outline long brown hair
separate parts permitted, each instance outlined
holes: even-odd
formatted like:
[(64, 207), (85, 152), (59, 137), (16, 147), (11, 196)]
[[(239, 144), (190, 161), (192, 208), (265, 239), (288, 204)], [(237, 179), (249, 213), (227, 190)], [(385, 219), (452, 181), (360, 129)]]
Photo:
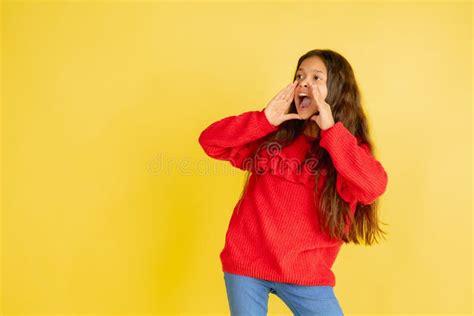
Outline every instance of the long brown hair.
[[(351, 220), (351, 224), (347, 233), (344, 230), (345, 220), (350, 214), (350, 205), (339, 196), (336, 190), (336, 179), (337, 173), (332, 163), (329, 153), (319, 145), (320, 135), (312, 143), (309, 153), (317, 153), (319, 169), (315, 171), (316, 186), (314, 190), (318, 190), (319, 173), (323, 166), (326, 173), (326, 181), (319, 194), (319, 214), (321, 229), (327, 230), (331, 237), (339, 239), (346, 243), (363, 244), (370, 245), (378, 241), (377, 236), (384, 238), (385, 231), (380, 228), (381, 222), (378, 218), (378, 199), (368, 206), (357, 202), (355, 213)], [(351, 65), (344, 57), (335, 51), (324, 49), (315, 49), (307, 52), (299, 58), (296, 68), (307, 58), (317, 56), (323, 61), (328, 71), (327, 80), (328, 93), (325, 100), (330, 106), (335, 122), (339, 121), (357, 138), (359, 143), (366, 143), (373, 155), (373, 145), (369, 135), (369, 131), (367, 119), (361, 106), (360, 93)], [(276, 141), (284, 146), (292, 142), (304, 129), (304, 120), (291, 119), (283, 122), (278, 130), (264, 138), (265, 143)], [(244, 194), (250, 177), (250, 170), (246, 175), (244, 188), (241, 194), (241, 199)], [(297, 113), (294, 98), (289, 108), (289, 113)], [(296, 78), (296, 70), (293, 79), (293, 83)]]

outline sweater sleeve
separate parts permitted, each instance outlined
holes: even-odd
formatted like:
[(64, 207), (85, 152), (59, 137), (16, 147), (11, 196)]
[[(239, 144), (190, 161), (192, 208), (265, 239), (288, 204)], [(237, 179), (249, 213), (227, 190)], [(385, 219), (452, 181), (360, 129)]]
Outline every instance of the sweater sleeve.
[(198, 140), (201, 146), (207, 155), (216, 159), (229, 161), (233, 166), (243, 170), (251, 170), (251, 163), (247, 158), (251, 156), (258, 148), (263, 137), (279, 129), (279, 126), (274, 126), (268, 120), (263, 109), (259, 111), (250, 111), (237, 115), (226, 117), (211, 124), (201, 132)]
[(358, 144), (357, 138), (344, 126), (342, 122), (337, 122), (331, 127), (325, 130), (321, 130), (321, 135), (320, 146), (324, 148), (328, 151), (337, 172), (336, 188), (341, 197), (348, 202), (352, 202), (355, 200), (363, 204), (368, 205), (372, 203), (385, 192), (388, 180), (388, 176), (381, 163), (373, 157), (366, 143)]

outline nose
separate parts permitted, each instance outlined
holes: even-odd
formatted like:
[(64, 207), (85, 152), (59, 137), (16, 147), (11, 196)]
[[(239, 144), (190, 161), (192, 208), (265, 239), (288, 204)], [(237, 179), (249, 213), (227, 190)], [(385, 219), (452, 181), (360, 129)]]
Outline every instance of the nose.
[(307, 88), (309, 87), (309, 83), (306, 81), (302, 81), (298, 84), (302, 87)]
[(305, 87), (306, 88), (310, 86), (310, 83), (306, 80), (301, 80), (299, 83), (299, 84), (301, 87)]

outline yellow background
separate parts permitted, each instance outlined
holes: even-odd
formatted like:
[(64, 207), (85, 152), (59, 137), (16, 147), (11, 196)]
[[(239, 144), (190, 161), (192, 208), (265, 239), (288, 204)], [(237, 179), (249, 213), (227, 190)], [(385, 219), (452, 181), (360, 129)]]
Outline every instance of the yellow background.
[[(313, 48), (331, 48), (346, 57), (353, 67), (360, 86), (375, 145), (375, 154), (389, 173), (388, 189), (380, 201), (381, 220), (387, 223), (388, 240), (372, 247), (344, 245), (334, 266), (337, 296), (346, 314), (470, 314), (472, 310), (472, 11), (472, 2), (427, 3), (269, 2), (256, 3), (196, 2), (28, 2), (4, 1), (2, 5), (2, 314), (91, 314), (228, 315), (228, 306), (219, 257), (230, 216), (242, 188), (244, 172), (205, 156), (197, 141), (200, 132), (211, 123), (226, 116), (262, 109), (281, 88), (291, 81), (298, 57)], [(276, 297), (270, 296), (269, 315), (291, 315), (289, 309)]]

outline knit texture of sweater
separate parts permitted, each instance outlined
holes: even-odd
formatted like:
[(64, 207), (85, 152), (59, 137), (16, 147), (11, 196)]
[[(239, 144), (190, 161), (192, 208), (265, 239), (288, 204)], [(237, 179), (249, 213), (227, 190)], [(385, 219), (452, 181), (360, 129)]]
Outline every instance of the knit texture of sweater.
[[(326, 231), (321, 230), (319, 221), (318, 208), (319, 191), (323, 186), (326, 175), (324, 166), (320, 166), (318, 189), (316, 190), (314, 167), (305, 158), (312, 142), (318, 140), (320, 146), (328, 152), (333, 165), (337, 172), (336, 191), (339, 196), (350, 205), (350, 211), (353, 216), (358, 202), (367, 205), (372, 203), (385, 192), (387, 184), (387, 174), (380, 162), (374, 158), (366, 144), (362, 143), (339, 121), (326, 130), (320, 130), (320, 138), (314, 138), (301, 133), (288, 145), (283, 147), (275, 143), (267, 147), (261, 147), (264, 136), (277, 131), (280, 127), (270, 124), (263, 110), (257, 111), (250, 111), (237, 115), (226, 117), (211, 124), (200, 133), (199, 142), (205, 153), (215, 159), (229, 161), (232, 166), (251, 172), (245, 192), (234, 207), (225, 238), (225, 244), (219, 256), (222, 264), (222, 271), (277, 282), (291, 283), (301, 285), (324, 285), (335, 286), (336, 282), (334, 273), (331, 269), (343, 242), (338, 239), (332, 239)], [(345, 227), (346, 232), (352, 222), (348, 220)]]

